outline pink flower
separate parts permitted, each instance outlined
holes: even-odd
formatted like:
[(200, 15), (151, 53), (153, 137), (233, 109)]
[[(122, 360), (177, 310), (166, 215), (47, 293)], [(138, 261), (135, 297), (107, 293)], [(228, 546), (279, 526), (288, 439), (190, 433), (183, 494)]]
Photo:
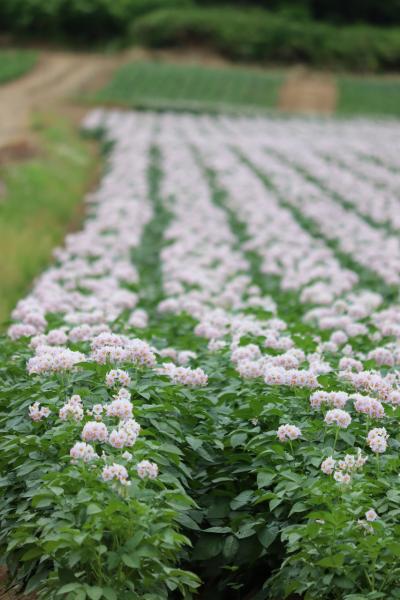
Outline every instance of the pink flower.
[(374, 509), (369, 509), (365, 514), (366, 520), (370, 522), (372, 522), (378, 519), (378, 515)]
[(29, 407), (29, 414), (30, 418), (34, 421), (39, 421), (49, 416), (51, 412), (47, 407), (41, 407), (40, 403), (39, 402), (35, 402), (34, 404)]
[(349, 426), (351, 422), (351, 418), (350, 414), (343, 410), (339, 409), (334, 409), (328, 411), (325, 416), (325, 422), (329, 425), (335, 424), (339, 427), (345, 429)]
[(280, 426), (277, 431), (277, 436), (281, 442), (284, 442), (290, 440), (292, 441), (298, 439), (301, 435), (301, 431), (298, 427), (293, 425), (286, 424)]
[(141, 479), (149, 478), (150, 479), (155, 479), (158, 474), (158, 465), (147, 460), (143, 460), (136, 465), (136, 469), (138, 474)]
[(84, 442), (76, 442), (74, 446), (70, 450), (71, 462), (76, 463), (80, 460), (84, 462), (89, 462), (98, 458), (98, 456), (92, 447)]
[(385, 452), (387, 448), (387, 440), (389, 436), (387, 433), (385, 428), (373, 428), (368, 434), (367, 438), (367, 442), (369, 446), (374, 453), (380, 454)]
[(116, 478), (122, 485), (127, 486), (131, 484), (128, 478), (128, 472), (126, 468), (122, 465), (115, 463), (111, 465), (107, 465), (103, 468), (102, 475), (102, 479), (105, 481), (111, 481)]
[(125, 371), (121, 369), (115, 369), (108, 372), (106, 376), (106, 384), (108, 387), (112, 387), (117, 384), (119, 384), (125, 387), (129, 386), (131, 382), (129, 374)]
[(333, 458), (334, 457), (330, 456), (324, 460), (321, 464), (321, 468), (322, 472), (328, 475), (330, 475), (333, 473), (336, 462)]
[(86, 423), (83, 429), (81, 434), (82, 440), (87, 441), (85, 442), (92, 441), (98, 441), (103, 442), (107, 441), (108, 437), (108, 433), (107, 428), (104, 423), (102, 423), (95, 421), (91, 421)]

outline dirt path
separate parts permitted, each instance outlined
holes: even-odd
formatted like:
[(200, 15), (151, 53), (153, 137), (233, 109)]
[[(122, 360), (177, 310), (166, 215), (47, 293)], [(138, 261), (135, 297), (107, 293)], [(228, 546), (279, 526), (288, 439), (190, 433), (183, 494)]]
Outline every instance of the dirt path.
[[(81, 92), (100, 88), (109, 78), (114, 69), (129, 61), (148, 59), (156, 59), (161, 61), (186, 62), (197, 62), (201, 64), (209, 64), (211, 60), (209, 53), (202, 53), (196, 50), (183, 53), (171, 51), (154, 51), (138, 48), (112, 55), (50, 51), (46, 50), (41, 51), (37, 66), (26, 75), (14, 81), (0, 86), (0, 153), (2, 148), (15, 148), (18, 155), (20, 145), (32, 139), (31, 124), (34, 112), (58, 111), (78, 118), (83, 115), (86, 109), (73, 103), (73, 97)], [(212, 55), (213, 64), (223, 65), (226, 61)]]
[(37, 66), (25, 76), (0, 87), (0, 147), (17, 143), (28, 136), (31, 123), (32, 114), (36, 111), (44, 112), (60, 105), (67, 104), (71, 101), (71, 97), (80, 92), (102, 83), (110, 75), (111, 71), (125, 59), (125, 55), (111, 56), (90, 54), (55, 52), (49, 52), (41, 52)]
[(335, 111), (337, 99), (337, 89), (335, 80), (332, 75), (326, 74), (311, 73), (304, 69), (298, 69), (289, 74), (280, 91), (279, 98), (278, 108), (284, 111), (308, 114), (321, 114), (330, 115)]
[[(203, 55), (197, 50), (180, 53), (135, 49), (130, 51), (108, 56), (100, 54), (47, 51), (41, 51), (37, 66), (25, 76), (0, 87), (0, 149), (16, 148), (15, 154), (20, 154), (20, 147), (33, 139), (31, 128), (32, 116), (35, 112), (66, 112), (78, 120), (84, 114), (85, 108), (73, 103), (73, 97), (82, 92), (101, 87), (108, 79), (115, 68), (128, 61), (155, 58), (169, 62), (197, 62), (201, 64), (210, 64), (210, 54)], [(311, 73), (301, 68), (290, 72), (280, 91), (278, 108), (284, 111), (306, 113), (333, 114), (336, 105), (337, 92), (334, 78), (329, 75)], [(223, 65), (227, 62), (213, 56), (212, 65)]]

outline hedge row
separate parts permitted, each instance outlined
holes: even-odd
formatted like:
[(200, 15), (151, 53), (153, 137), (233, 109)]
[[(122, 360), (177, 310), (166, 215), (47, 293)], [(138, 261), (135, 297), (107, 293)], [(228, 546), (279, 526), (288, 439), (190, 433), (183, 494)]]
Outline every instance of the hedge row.
[(400, 68), (400, 28), (386, 29), (364, 25), (351, 26), (339, 28), (332, 25), (305, 20), (295, 21), (278, 14), (274, 14), (259, 10), (241, 10), (232, 8), (189, 8), (187, 9), (167, 9), (155, 11), (139, 18), (134, 22), (131, 32), (134, 39), (150, 47), (182, 46), (195, 43), (205, 44), (231, 59), (270, 62), (291, 63), (295, 61), (304, 62), (319, 67), (335, 67), (361, 71), (394, 70)]
[(242, 0), (219, 0), (196, 0), (198, 5), (231, 5), (242, 6), (246, 3), (261, 8), (269, 10), (290, 12), (294, 14), (307, 16), (311, 19), (329, 21), (337, 23), (365, 23), (391, 25), (400, 23), (400, 0), (285, 0), (247, 0), (247, 3)]
[(193, 0), (48, 0), (0, 0), (0, 31), (7, 31), (8, 33), (36, 35), (42, 37), (46, 35), (53, 37), (65, 37), (82, 38), (86, 43), (90, 43), (93, 39), (101, 39), (125, 36), (130, 24), (138, 17), (150, 11), (165, 8), (190, 6)]

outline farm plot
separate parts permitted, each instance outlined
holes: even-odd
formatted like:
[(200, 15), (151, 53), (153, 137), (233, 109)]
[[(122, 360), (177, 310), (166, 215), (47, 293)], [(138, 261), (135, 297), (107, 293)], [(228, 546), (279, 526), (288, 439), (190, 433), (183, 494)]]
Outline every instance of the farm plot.
[(398, 156), (394, 150), (400, 125), (388, 122), (291, 120), (142, 113), (96, 110), (87, 117), (86, 130), (101, 131), (110, 149), (107, 168), (98, 190), (87, 198), (88, 215), (82, 232), (68, 235), (64, 246), (55, 251), (55, 264), (37, 280), (29, 296), (17, 303), (7, 337), (1, 340), (1, 549), (14, 582), (44, 598), (127, 600), (193, 597), (200, 588), (201, 599), (276, 600), (286, 597), (314, 600), (400, 598), (398, 580), (400, 571), (399, 406), (400, 269)]

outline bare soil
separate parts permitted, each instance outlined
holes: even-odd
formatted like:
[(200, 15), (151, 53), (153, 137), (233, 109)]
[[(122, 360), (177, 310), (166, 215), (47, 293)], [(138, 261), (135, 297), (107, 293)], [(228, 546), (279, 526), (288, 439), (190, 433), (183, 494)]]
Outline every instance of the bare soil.
[(7, 572), (4, 567), (0, 567), (0, 596), (1, 600), (36, 600), (36, 596), (32, 594), (26, 595), (22, 595), (18, 594), (18, 590), (14, 588), (6, 592), (8, 582), (7, 581)]
[(51, 51), (41, 51), (37, 66), (26, 75), (0, 87), (0, 147), (23, 143), (31, 137), (30, 127), (33, 113), (38, 112), (57, 111), (70, 103), (73, 97), (81, 92), (100, 86), (109, 76), (113, 70), (126, 59), (127, 55), (111, 55), (91, 54)]
[(337, 89), (334, 77), (331, 74), (310, 72), (305, 69), (299, 68), (291, 72), (282, 86), (279, 97), (278, 108), (283, 111), (307, 114), (320, 114), (329, 115), (334, 113), (337, 101)]

